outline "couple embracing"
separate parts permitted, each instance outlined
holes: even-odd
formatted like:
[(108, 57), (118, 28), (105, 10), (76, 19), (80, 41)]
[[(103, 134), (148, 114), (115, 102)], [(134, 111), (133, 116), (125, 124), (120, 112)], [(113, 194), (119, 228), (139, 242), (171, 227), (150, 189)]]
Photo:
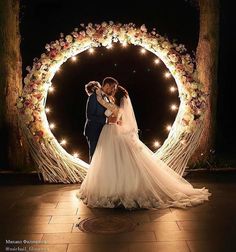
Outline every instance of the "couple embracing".
[(106, 77), (103, 81), (101, 86), (97, 81), (90, 81), (85, 87), (88, 97), (86, 109), (86, 120), (84, 133), (87, 139), (89, 147), (90, 165), (87, 175), (82, 183), (77, 195), (84, 203), (90, 207), (100, 207), (108, 208), (123, 207), (128, 209), (147, 208), (145, 209), (156, 208), (177, 207), (184, 208), (200, 204), (207, 200), (210, 194), (206, 188), (196, 189), (187, 181), (170, 168), (166, 163), (154, 156), (152, 151), (142, 142), (139, 140), (137, 123), (135, 117), (132, 104), (127, 90), (120, 85), (117, 80), (111, 77)]

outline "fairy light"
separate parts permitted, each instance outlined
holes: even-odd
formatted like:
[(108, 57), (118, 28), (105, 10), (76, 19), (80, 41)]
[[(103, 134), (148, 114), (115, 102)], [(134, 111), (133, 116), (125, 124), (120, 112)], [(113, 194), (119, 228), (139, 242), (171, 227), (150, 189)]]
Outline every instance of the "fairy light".
[(75, 56), (74, 56), (70, 59), (75, 62), (76, 60), (77, 62), (77, 57)]
[(176, 91), (177, 89), (173, 86), (171, 86), (169, 90), (171, 91), (169, 92), (173, 92), (172, 93)]
[(160, 62), (160, 58), (159, 60), (158, 58), (154, 60), (155, 65), (156, 64), (159, 64)]
[(62, 139), (60, 143), (62, 145), (66, 145), (67, 143), (68, 142), (64, 139)]
[(60, 67), (55, 71), (60, 72), (61, 70), (61, 68)]
[(165, 75), (166, 78), (170, 78), (171, 74), (170, 72), (166, 72)]
[(88, 50), (90, 54), (93, 54), (95, 52), (94, 48), (91, 48)]
[(46, 107), (45, 110), (46, 113), (50, 113), (51, 112), (50, 108)]
[(52, 93), (56, 90), (55, 89), (52, 85), (50, 88), (49, 86), (49, 92)]
[(145, 54), (146, 53), (146, 49), (142, 48), (140, 50), (141, 54)]
[(155, 142), (154, 140), (153, 146), (157, 148), (160, 147), (160, 142), (156, 140)]
[(171, 125), (167, 125), (166, 128), (167, 131), (170, 131), (171, 129)]
[(108, 49), (112, 49), (113, 47), (113, 45), (111, 44), (106, 47)]
[[(130, 29), (131, 33), (128, 32), (127, 38), (124, 38), (123, 30), (127, 30), (127, 25), (122, 25), (121, 29), (117, 29), (116, 25), (108, 25), (104, 27), (101, 35), (101, 39), (97, 39), (96, 31), (94, 36), (87, 33), (87, 28), (82, 24), (85, 36), (72, 41), (71, 44), (71, 50), (60, 50), (58, 56), (52, 59), (46, 60), (41, 69), (48, 68), (49, 74), (45, 76), (40, 74), (37, 79), (42, 82), (46, 89), (46, 91), (48, 90), (51, 78), (55, 74), (59, 64), (62, 64), (66, 60), (78, 53), (84, 52), (83, 51), (86, 46), (88, 55), (93, 58), (95, 56), (89, 54), (94, 52), (97, 53), (96, 45), (99, 46), (103, 46), (102, 42), (105, 35), (107, 40), (113, 40), (115, 32), (117, 40), (123, 42), (128, 41), (128, 44), (141, 45), (137, 51), (140, 57), (144, 57), (148, 55), (142, 55), (140, 51), (144, 42), (146, 48), (154, 53), (156, 55), (149, 59), (154, 67), (158, 68), (157, 64), (158, 60), (154, 63), (155, 59), (160, 58), (160, 63), (163, 63), (167, 67), (165, 71), (162, 72), (163, 79), (165, 79), (164, 73), (169, 70), (172, 76), (166, 75), (172, 78), (165, 80), (169, 82), (173, 78), (176, 80), (181, 90), (180, 100), (185, 102), (185, 95), (188, 95), (188, 91), (184, 87), (185, 84), (183, 80), (184, 77), (191, 77), (195, 80), (194, 74), (188, 73), (178, 73), (177, 69), (177, 63), (173, 62), (167, 57), (165, 57), (167, 51), (172, 54), (172, 49), (162, 49), (162, 43), (165, 43), (165, 39), (157, 34), (157, 40), (153, 41), (153, 36), (145, 35), (145, 41), (142, 41), (143, 33), (139, 32), (139, 28), (137, 28), (137, 33), (133, 34), (134, 27), (132, 25)], [(202, 119), (199, 123), (199, 127), (195, 127), (194, 121), (186, 127), (187, 130), (185, 131), (184, 125), (177, 123), (175, 127), (166, 124), (162, 125), (165, 132), (166, 126), (168, 130), (174, 130), (174, 135), (170, 134), (158, 154), (161, 157), (169, 156), (170, 152), (173, 158), (172, 168), (180, 174), (185, 170), (185, 166), (182, 167), (181, 157), (184, 152), (191, 152), (197, 148), (197, 144), (199, 137), (201, 131), (203, 127)], [(54, 159), (49, 154), (56, 152), (58, 153), (58, 164), (65, 170), (66, 180), (69, 184), (73, 180), (80, 181), (84, 174), (83, 170), (73, 177), (73, 171), (70, 171), (65, 164), (65, 158), (74, 161), (75, 167), (83, 167), (86, 171), (89, 165), (85, 163), (68, 156), (65, 157), (61, 146), (51, 146), (48, 140), (48, 154), (46, 157), (50, 161)], [(61, 181), (60, 174), (57, 168), (52, 168), (48, 169), (48, 162), (43, 160), (41, 155), (41, 151), (37, 151), (35, 159), (40, 160), (40, 163), (43, 164), (43, 178), (50, 178), (49, 182)], [(32, 73), (26, 78), (27, 83), (24, 90), (26, 95), (32, 93), (29, 88), (32, 74), (37, 73), (37, 67), (33, 67), (30, 72)], [(187, 132), (188, 128), (190, 130), (191, 138), (186, 138), (186, 146), (181, 146), (180, 139), (179, 138), (180, 134)], [(179, 113), (178, 118), (179, 123), (185, 114), (184, 108), (189, 109), (191, 104), (186, 103), (186, 106), (179, 106), (183, 113)], [(34, 124), (39, 123), (43, 130), (44, 126), (49, 126), (44, 124), (44, 120), (37, 122), (35, 119)], [(178, 56), (181, 60), (180, 67), (185, 67), (186, 63), (182, 59), (182, 55)], [(43, 140), (48, 134), (50, 129), (49, 127), (45, 127), (46, 133), (42, 136)], [(27, 136), (30, 144), (35, 140), (30, 137), (32, 136)], [(45, 101), (47, 96), (47, 92), (43, 92), (42, 93)], [(167, 85), (167, 91), (168, 92), (171, 85)], [(188, 113), (193, 114), (192, 108)], [(60, 54), (63, 54), (64, 58), (60, 58)], [(84, 44), (83, 42), (85, 37), (86, 43)], [(141, 51), (145, 54), (145, 49)], [(126, 43), (122, 44), (125, 48)], [(180, 145), (175, 148), (177, 143)], [(59, 139), (58, 144), (59, 145), (61, 139)], [(152, 145), (155, 140), (153, 138)], [(174, 49), (177, 46), (173, 45)], [(64, 70), (62, 67), (62, 74)], [(166, 122), (171, 124), (173, 122)], [(200, 112), (203, 113), (204, 109)], [(95, 30), (97, 30), (95, 25)], [(88, 27), (89, 32), (90, 27)], [(63, 177), (63, 182), (65, 181)], [(185, 137), (184, 133), (183, 138)], [(57, 85), (56, 88), (57, 93)]]
[(178, 109), (178, 106), (174, 104), (173, 103), (170, 107), (172, 111), (173, 110), (174, 111)]
[(72, 154), (74, 155), (73, 156), (76, 158), (80, 157), (78, 156), (80, 155), (76, 152)]
[(127, 47), (127, 42), (126, 41), (122, 43), (122, 47)]
[(53, 129), (57, 126), (53, 123), (50, 123), (49, 127), (50, 125), (50, 129)]

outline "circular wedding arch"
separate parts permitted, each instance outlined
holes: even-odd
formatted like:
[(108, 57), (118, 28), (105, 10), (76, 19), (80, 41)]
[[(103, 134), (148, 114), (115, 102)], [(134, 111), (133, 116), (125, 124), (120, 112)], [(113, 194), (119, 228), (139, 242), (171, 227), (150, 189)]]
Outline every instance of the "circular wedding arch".
[(161, 159), (169, 165), (175, 171), (182, 176), (185, 170), (187, 163), (197, 146), (204, 126), (204, 117), (206, 109), (206, 93), (204, 87), (198, 80), (198, 76), (195, 67), (195, 62), (187, 52), (183, 44), (171, 43), (167, 38), (160, 35), (154, 29), (148, 32), (145, 26), (137, 27), (133, 23), (125, 24), (118, 23), (116, 24), (111, 21), (98, 24), (89, 23), (86, 27), (83, 23), (66, 37), (61, 33), (59, 39), (50, 43), (45, 46), (46, 52), (41, 54), (41, 58), (35, 58), (32, 67), (27, 67), (28, 74), (24, 79), (24, 87), (21, 95), (18, 99), (17, 103), (20, 125), (24, 134), (32, 156), (37, 165), (38, 170), (42, 175), (44, 181), (52, 183), (73, 183), (82, 182), (90, 165), (78, 158), (73, 156), (66, 152), (54, 136), (50, 129), (45, 112), (45, 107), (48, 91), (52, 84), (51, 81), (59, 67), (70, 58), (91, 48), (103, 46), (109, 48), (112, 43), (120, 43), (124, 46), (131, 44), (139, 46), (153, 53), (166, 65), (176, 82), (179, 92), (180, 104), (178, 112), (167, 138), (159, 149), (153, 153), (153, 156)]

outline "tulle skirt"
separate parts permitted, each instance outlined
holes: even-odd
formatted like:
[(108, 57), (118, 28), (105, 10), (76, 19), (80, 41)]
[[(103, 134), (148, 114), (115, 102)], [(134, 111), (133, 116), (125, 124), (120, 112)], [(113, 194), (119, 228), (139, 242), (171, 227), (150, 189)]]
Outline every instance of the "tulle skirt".
[(115, 124), (109, 124), (104, 126), (100, 135), (95, 152), (90, 165), (88, 172), (77, 193), (77, 197), (83, 200), (84, 203), (90, 207), (107, 208), (124, 207), (128, 209), (143, 208), (147, 209), (152, 208), (158, 208), (175, 207), (184, 208), (200, 204), (207, 200), (211, 194), (205, 188), (197, 189), (170, 168), (162, 161), (153, 156), (153, 152), (144, 144), (140, 141), (136, 134), (124, 134), (119, 131), (119, 127)]

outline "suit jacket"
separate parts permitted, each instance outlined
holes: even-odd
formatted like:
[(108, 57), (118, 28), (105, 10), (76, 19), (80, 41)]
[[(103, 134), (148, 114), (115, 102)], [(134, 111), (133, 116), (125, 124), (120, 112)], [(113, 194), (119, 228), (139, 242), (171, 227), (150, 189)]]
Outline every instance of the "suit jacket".
[(84, 135), (88, 137), (91, 140), (97, 140), (103, 127), (106, 122), (106, 117), (104, 113), (106, 109), (97, 101), (97, 98), (96, 93), (93, 93), (93, 94), (89, 96), (86, 105), (86, 120), (84, 128)]

